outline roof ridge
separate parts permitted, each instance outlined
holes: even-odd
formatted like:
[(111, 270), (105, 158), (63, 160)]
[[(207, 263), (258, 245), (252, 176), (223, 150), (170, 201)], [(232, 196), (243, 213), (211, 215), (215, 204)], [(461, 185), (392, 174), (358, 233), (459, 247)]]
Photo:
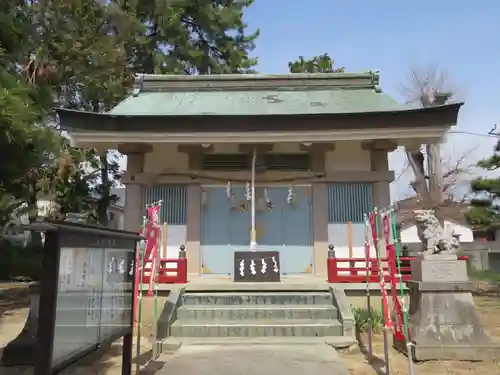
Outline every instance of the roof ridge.
[(305, 91), (312, 89), (343, 88), (343, 89), (358, 88), (372, 89), (377, 92), (381, 92), (379, 70), (357, 73), (300, 73), (278, 74), (239, 74), (205, 75), (141, 74), (136, 75), (132, 93), (136, 97), (140, 92), (169, 91), (191, 91), (244, 90), (274, 90), (280, 88), (294, 88)]

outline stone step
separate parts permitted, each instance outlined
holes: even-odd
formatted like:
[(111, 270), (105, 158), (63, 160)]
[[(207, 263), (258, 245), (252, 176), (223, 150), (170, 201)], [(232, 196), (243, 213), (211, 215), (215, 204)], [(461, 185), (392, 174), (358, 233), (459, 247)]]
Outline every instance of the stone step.
[(182, 296), (182, 305), (272, 305), (333, 305), (333, 300), (332, 295), (327, 292), (302, 293), (298, 292), (255, 292), (233, 293), (221, 293), (214, 292), (210, 293), (184, 293)]
[(298, 320), (266, 321), (257, 321), (253, 320), (247, 321), (206, 322), (182, 320), (177, 320), (171, 327), (171, 336), (179, 338), (186, 337), (294, 337), (292, 336), (304, 337), (341, 336), (343, 332), (341, 323), (337, 320), (322, 320), (318, 321)]
[(283, 345), (311, 345), (326, 344), (339, 349), (348, 348), (358, 344), (355, 338), (343, 336), (306, 337), (298, 337), (293, 337), (188, 337), (180, 338), (170, 337), (157, 342), (165, 351), (174, 351), (178, 349), (183, 345), (206, 345), (227, 346), (236, 345), (234, 346), (249, 345), (260, 345), (264, 346), (268, 345), (272, 346)]
[(289, 320), (306, 319), (319, 320), (338, 319), (337, 309), (331, 305), (313, 305), (309, 306), (277, 305), (220, 305), (216, 306), (212, 305), (186, 305), (179, 308), (177, 313), (178, 319), (197, 321), (226, 321), (249, 320), (265, 320), (269, 321), (276, 320)]

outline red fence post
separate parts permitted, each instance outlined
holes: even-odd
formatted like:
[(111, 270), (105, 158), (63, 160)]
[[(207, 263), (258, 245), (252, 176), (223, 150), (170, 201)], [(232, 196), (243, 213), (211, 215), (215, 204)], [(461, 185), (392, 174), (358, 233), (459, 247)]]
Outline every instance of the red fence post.
[(178, 274), (177, 283), (187, 283), (187, 258), (183, 258), (178, 260)]
[(338, 274), (337, 265), (334, 247), (331, 243), (328, 247), (327, 269), (328, 275), (328, 283), (332, 283), (336, 282)]
[(178, 283), (187, 283), (187, 261), (185, 247), (186, 246), (182, 245), (180, 247), (178, 263), (177, 270), (177, 277)]
[(179, 259), (177, 263), (177, 279), (179, 284), (187, 284), (187, 265), (186, 250), (186, 246), (182, 245), (179, 249)]

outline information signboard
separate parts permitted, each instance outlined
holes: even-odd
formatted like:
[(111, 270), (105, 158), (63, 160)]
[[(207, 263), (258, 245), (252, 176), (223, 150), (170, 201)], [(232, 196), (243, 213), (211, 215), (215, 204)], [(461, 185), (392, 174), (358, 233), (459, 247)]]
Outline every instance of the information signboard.
[(119, 238), (97, 234), (61, 231), (58, 289), (52, 360), (52, 367), (87, 350), (91, 350), (98, 346), (101, 342), (123, 336), (124, 332), (131, 329), (131, 314), (133, 303), (133, 278), (130, 271), (136, 244), (135, 239)]
[(133, 253), (126, 249), (120, 249), (106, 248), (104, 253), (106, 269), (102, 298), (101, 335), (101, 339), (106, 339), (114, 335), (116, 331), (130, 326), (131, 318), (131, 306), (133, 306), (132, 276), (133, 272)]

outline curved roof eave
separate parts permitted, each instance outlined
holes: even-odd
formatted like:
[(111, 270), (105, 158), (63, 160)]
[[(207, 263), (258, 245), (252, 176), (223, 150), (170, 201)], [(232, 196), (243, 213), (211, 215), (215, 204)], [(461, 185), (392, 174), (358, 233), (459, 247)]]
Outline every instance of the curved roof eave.
[[(327, 117), (330, 118), (350, 116), (364, 116), (369, 115), (373, 116), (382, 115), (394, 115), (404, 113), (413, 114), (430, 115), (455, 110), (458, 117), (459, 109), (464, 105), (464, 101), (454, 103), (424, 108), (407, 108), (362, 112), (336, 113), (300, 114), (286, 115), (288, 114), (244, 115), (244, 117), (253, 117), (257, 118), (262, 117), (285, 118), (290, 117), (308, 117), (312, 118), (317, 117), (323, 118)], [(189, 115), (152, 115), (142, 114), (138, 115), (128, 114), (116, 114), (109, 112), (100, 113), (88, 111), (82, 111), (57, 107), (53, 109), (61, 116), (63, 116), (67, 119), (90, 119), (119, 118), (123, 119), (174, 118), (189, 118), (224, 117), (238, 117), (238, 115), (223, 115), (211, 114)]]

